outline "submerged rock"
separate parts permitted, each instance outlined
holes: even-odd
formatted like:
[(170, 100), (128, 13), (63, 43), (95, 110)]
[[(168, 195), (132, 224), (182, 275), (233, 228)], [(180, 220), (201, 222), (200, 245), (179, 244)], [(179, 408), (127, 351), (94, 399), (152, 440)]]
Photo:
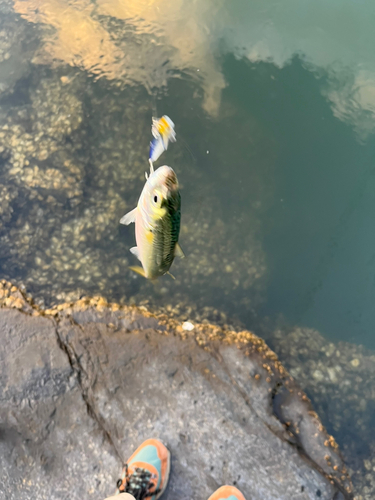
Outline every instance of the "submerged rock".
[(283, 326), (270, 333), (264, 332), (273, 348), (278, 354), (289, 371), (311, 398), (315, 407), (328, 430), (334, 434), (339, 444), (352, 477), (358, 500), (373, 500), (375, 493), (375, 439), (373, 433), (369, 432), (375, 425), (375, 394), (374, 390), (375, 370), (375, 352), (364, 347), (346, 342), (331, 343), (317, 331), (310, 328), (292, 327)]
[(164, 315), (153, 315), (144, 308), (110, 305), (102, 298), (82, 300), (44, 311), (40, 310), (15, 287), (3, 281), (0, 290), (0, 329), (1, 333), (0, 354), (0, 489), (8, 499), (58, 499), (104, 498), (112, 493), (123, 462), (144, 439), (153, 436), (163, 440), (172, 452), (172, 471), (165, 498), (206, 498), (223, 483), (236, 484), (249, 500), (280, 499), (316, 499), (335, 500), (352, 498), (351, 483), (333, 438), (327, 434), (309, 401), (263, 341), (248, 331), (235, 332), (210, 325), (195, 324), (191, 332), (184, 330), (179, 322)]

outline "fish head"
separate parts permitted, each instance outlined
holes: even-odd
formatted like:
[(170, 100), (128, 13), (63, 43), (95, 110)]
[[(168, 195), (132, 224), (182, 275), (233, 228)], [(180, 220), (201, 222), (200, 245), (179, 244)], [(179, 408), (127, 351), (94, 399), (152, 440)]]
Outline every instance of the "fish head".
[(169, 211), (177, 211), (180, 207), (180, 199), (179, 186), (176, 174), (171, 167), (164, 165), (153, 172), (149, 177), (144, 188), (140, 202), (140, 208), (150, 224), (154, 221), (163, 217)]

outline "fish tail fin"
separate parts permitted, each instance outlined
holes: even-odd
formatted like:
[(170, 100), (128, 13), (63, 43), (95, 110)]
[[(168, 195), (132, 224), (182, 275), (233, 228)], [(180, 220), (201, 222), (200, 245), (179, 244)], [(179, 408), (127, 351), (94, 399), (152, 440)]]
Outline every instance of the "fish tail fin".
[(139, 266), (130, 266), (129, 269), (130, 269), (138, 274), (139, 274), (145, 278), (147, 278), (147, 277), (143, 268)]

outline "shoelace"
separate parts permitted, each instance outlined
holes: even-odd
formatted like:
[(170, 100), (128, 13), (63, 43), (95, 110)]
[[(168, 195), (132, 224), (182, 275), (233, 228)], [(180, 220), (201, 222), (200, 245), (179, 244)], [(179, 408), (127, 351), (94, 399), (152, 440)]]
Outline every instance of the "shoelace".
[[(128, 463), (125, 466), (125, 480), (124, 489), (119, 493), (129, 493), (134, 496), (136, 500), (143, 500), (159, 493), (161, 490), (156, 490), (151, 492), (150, 489), (154, 486), (151, 480), (155, 477), (151, 472), (146, 469), (142, 468), (135, 468), (134, 472), (130, 476), (128, 470)], [(124, 482), (120, 478), (117, 482), (117, 487), (120, 488)]]

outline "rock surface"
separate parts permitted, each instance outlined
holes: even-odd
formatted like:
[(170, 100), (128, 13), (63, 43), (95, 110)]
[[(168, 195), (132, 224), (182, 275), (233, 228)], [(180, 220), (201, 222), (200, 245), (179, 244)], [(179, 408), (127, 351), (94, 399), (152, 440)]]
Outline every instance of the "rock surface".
[(184, 332), (179, 323), (164, 316), (155, 316), (143, 308), (111, 306), (102, 299), (86, 300), (45, 311), (37, 309), (14, 287), (4, 282), (0, 291), (2, 306), (0, 310), (0, 490), (6, 499), (101, 499), (112, 494), (123, 462), (146, 437), (157, 437), (163, 440), (172, 453), (172, 471), (165, 499), (207, 498), (221, 483), (236, 484), (248, 500), (280, 499), (291, 500), (323, 499), (334, 500), (353, 498), (350, 480), (333, 438), (327, 434), (309, 401), (261, 339), (248, 332), (233, 333), (210, 325), (196, 325), (192, 332)]
[(375, 496), (375, 435), (368, 430), (375, 428), (375, 352), (364, 347), (346, 342), (331, 343), (317, 331), (309, 328), (291, 327), (284, 326), (270, 332), (263, 331), (262, 335), (277, 353), (290, 373), (298, 382), (311, 399), (315, 408), (328, 431), (334, 435), (338, 442), (353, 481), (358, 500), (372, 500)]

